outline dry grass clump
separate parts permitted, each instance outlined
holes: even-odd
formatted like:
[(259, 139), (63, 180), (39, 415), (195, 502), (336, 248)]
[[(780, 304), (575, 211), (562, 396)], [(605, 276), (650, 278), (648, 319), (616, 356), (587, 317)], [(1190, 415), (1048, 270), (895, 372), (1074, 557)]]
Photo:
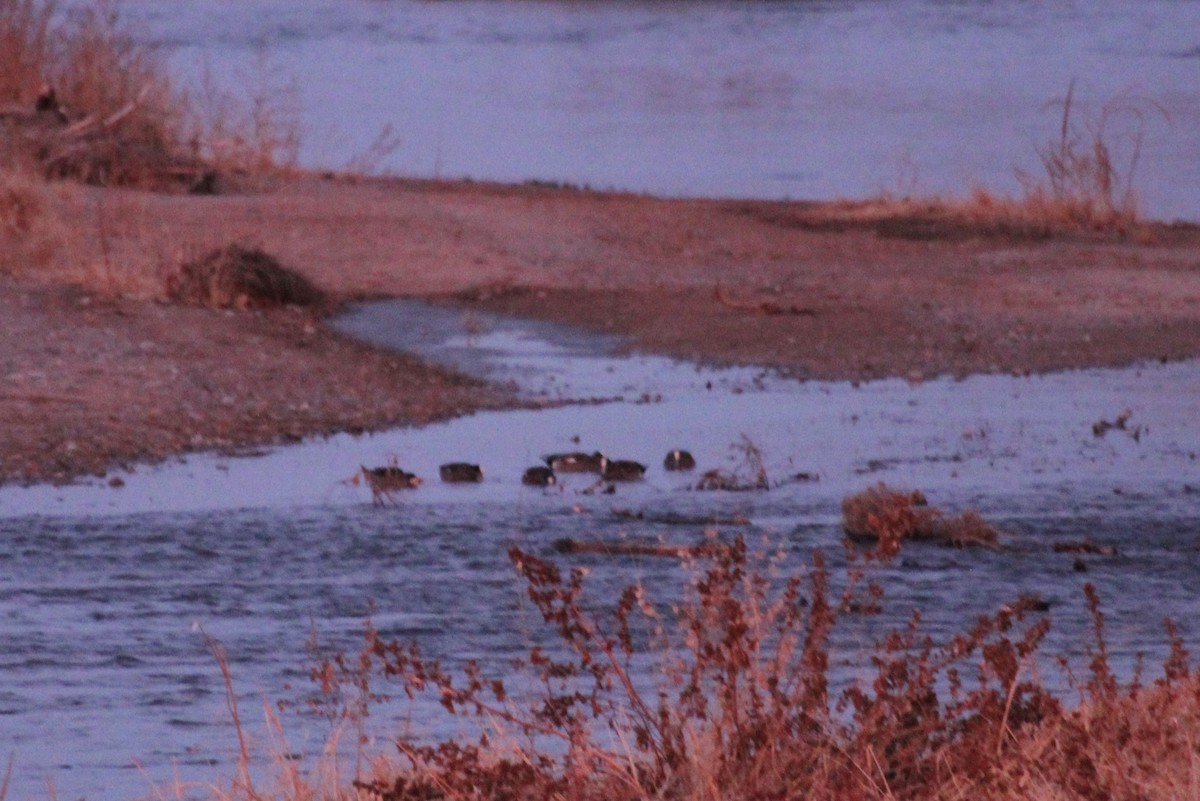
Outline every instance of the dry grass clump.
[(756, 443), (743, 433), (738, 441), (731, 445), (730, 449), (739, 461), (733, 471), (717, 468), (711, 469), (703, 473), (694, 485), (692, 489), (703, 491), (765, 491), (771, 489), (772, 483), (769, 478), (764, 453)]
[[(1196, 743), (1200, 741), (1200, 681), (1173, 629), (1171, 653), (1154, 685), (1120, 684), (1109, 667), (1100, 605), (1093, 587), (1085, 590), (1095, 630), (1085, 677), (1066, 672), (1080, 703), (1073, 709), (1039, 682), (1038, 651), (1051, 623), (1028, 601), (1015, 602), (940, 645), (921, 632), (919, 617), (875, 643), (860, 679), (840, 691), (831, 639), (854, 579), (839, 603), (820, 555), (804, 573), (778, 576), (779, 563), (752, 556), (740, 538), (695, 563), (696, 572), (683, 598), (670, 605), (655, 603), (643, 587), (629, 587), (607, 611), (585, 598), (583, 570), (569, 570), (514, 548), (509, 552), (533, 603), (557, 637), (557, 646), (536, 646), (515, 667), (529, 677), (532, 693), (512, 694), (505, 680), (489, 678), (473, 661), (457, 676), (422, 654), (418, 646), (385, 640), (370, 626), (361, 653), (324, 660), (313, 672), (328, 708), (361, 724), (373, 703), (384, 697), (377, 682), (409, 697), (431, 695), (449, 715), (476, 721), (478, 736), (429, 743), (399, 735), (394, 741), (398, 760), (378, 759), (352, 783), (355, 791), (381, 801), (496, 799), (662, 799), (684, 801), (809, 798), (906, 800), (953, 799), (1132, 799), (1196, 797)], [(658, 665), (653, 688), (633, 670)]]
[(0, 0), (0, 164), (31, 169), (49, 178), (67, 178), (104, 186), (122, 185), (156, 189), (182, 188), (210, 193), (217, 188), (217, 172), (267, 172), (293, 165), (298, 148), (298, 116), (287, 98), (294, 97), (274, 82), (265, 83), (246, 100), (207, 81), (201, 89), (185, 92), (173, 85), (164, 60), (153, 46), (136, 40), (120, 17), (115, 0), (66, 5), (52, 0)]
[(256, 248), (246, 248), (235, 243), (211, 252), (199, 259), (185, 263), (166, 280), (167, 296), (176, 302), (220, 308), (259, 308), (289, 305), (300, 306), (321, 306), (325, 301), (324, 293), (301, 274), (284, 266), (272, 256)]
[(183, 157), (185, 111), (167, 76), (165, 65), (151, 47), (135, 41), (125, 30), (113, 1), (89, 6), (60, 7), (54, 0), (6, 0), (0, 3), (0, 101), (10, 104), (0, 119), (0, 139), (8, 163), (35, 166), (48, 177), (65, 177), (103, 185), (157, 185), (169, 182), (175, 172), (196, 166)]
[(842, 501), (843, 529), (851, 539), (875, 544), (877, 553), (885, 557), (895, 556), (905, 540), (926, 541), (953, 547), (997, 547), (998, 532), (975, 512), (968, 510), (956, 516), (949, 516), (929, 504), (921, 491), (899, 491), (882, 482), (859, 493), (847, 497)]
[(772, 224), (821, 231), (870, 230), (884, 237), (919, 240), (955, 240), (979, 238), (1026, 239), (1040, 240), (1063, 235), (1117, 237), (1149, 234), (1141, 217), (1133, 182), (1147, 128), (1156, 117), (1170, 121), (1162, 107), (1150, 99), (1124, 94), (1105, 102), (1096, 113), (1081, 112), (1073, 81), (1064, 97), (1047, 105), (1061, 110), (1058, 135), (1037, 150), (1042, 172), (1015, 170), (1022, 191), (1016, 197), (977, 187), (967, 197), (890, 195), (859, 201), (842, 201), (786, 212), (752, 203), (739, 204), (743, 212)]
[(1024, 191), (1020, 198), (1002, 197), (981, 188), (975, 190), (968, 201), (951, 205), (950, 211), (971, 225), (995, 225), (1004, 230), (1035, 237), (1073, 231), (1113, 232), (1124, 236), (1136, 230), (1142, 221), (1133, 182), (1148, 122), (1154, 115), (1169, 119), (1162, 107), (1148, 99), (1125, 94), (1107, 101), (1093, 117), (1080, 119), (1076, 109), (1074, 80), (1063, 98), (1049, 105), (1062, 108), (1058, 137), (1037, 150), (1043, 173), (1036, 174), (1018, 170), (1016, 175)]

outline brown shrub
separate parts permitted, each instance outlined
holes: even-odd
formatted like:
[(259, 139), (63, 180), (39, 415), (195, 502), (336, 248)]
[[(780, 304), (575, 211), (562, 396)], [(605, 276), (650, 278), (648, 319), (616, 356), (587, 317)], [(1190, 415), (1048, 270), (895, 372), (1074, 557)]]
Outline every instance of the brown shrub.
[(247, 99), (209, 84), (199, 91), (183, 92), (173, 84), (164, 59), (154, 47), (136, 39), (120, 16), (115, 0), (61, 7), (56, 0), (0, 0), (0, 165), (29, 167), (49, 178), (65, 178), (104, 186), (123, 185), (161, 190), (174, 188), (207, 193), (217, 190), (216, 172), (268, 172), (293, 164), (298, 147), (298, 113), (284, 100), (295, 93), (274, 83), (265, 85)]
[[(629, 587), (608, 610), (584, 596), (584, 575), (512, 548), (510, 554), (535, 607), (558, 637), (558, 645), (536, 645), (516, 669), (527, 672), (529, 693), (510, 694), (503, 680), (487, 678), (475, 661), (453, 675), (414, 645), (382, 639), (370, 624), (361, 653), (335, 656), (313, 668), (321, 709), (361, 725), (371, 705), (388, 696), (372, 682), (384, 681), (399, 694), (433, 696), (449, 715), (481, 722), (479, 740), (418, 743), (402, 733), (394, 741), (400, 760), (376, 759), (352, 787), (384, 801), (507, 799), (662, 799), (670, 801), (815, 798), (904, 801), (980, 798), (997, 800), (1194, 798), (1195, 745), (1200, 739), (1200, 682), (1174, 628), (1163, 677), (1151, 687), (1119, 683), (1110, 669), (1098, 596), (1090, 585), (1084, 588), (1094, 627), (1086, 676), (1067, 680), (1082, 701), (1071, 709), (1041, 682), (1037, 656), (1051, 623), (1034, 602), (1020, 599), (940, 645), (921, 630), (919, 616), (873, 645), (861, 679), (842, 689), (831, 673), (842, 662), (831, 643), (840, 612), (830, 601), (832, 580), (819, 554), (804, 574), (779, 575), (779, 562), (750, 554), (740, 538), (693, 563), (695, 574), (682, 598), (660, 607), (642, 586)], [(660, 681), (652, 692), (629, 674), (631, 665), (660, 667)]]
[(166, 279), (167, 296), (177, 302), (221, 308), (257, 308), (288, 305), (305, 306), (321, 306), (325, 301), (324, 293), (302, 275), (281, 265), (275, 258), (258, 249), (232, 244), (194, 261), (183, 264), (177, 272)]
[(899, 491), (881, 482), (859, 493), (847, 497), (842, 501), (843, 529), (851, 540), (875, 544), (877, 553), (887, 559), (899, 552), (903, 540), (924, 540), (955, 547), (995, 547), (998, 539), (997, 531), (974, 511), (967, 511), (955, 516), (948, 516), (935, 507), (930, 506), (921, 491)]

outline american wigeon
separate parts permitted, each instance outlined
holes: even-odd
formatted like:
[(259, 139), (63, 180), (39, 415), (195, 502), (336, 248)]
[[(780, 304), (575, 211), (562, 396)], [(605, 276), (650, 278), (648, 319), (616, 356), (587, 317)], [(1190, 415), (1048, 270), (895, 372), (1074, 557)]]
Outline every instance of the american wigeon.
[(416, 475), (405, 471), (398, 466), (392, 465), (382, 467), (370, 468), (360, 465), (363, 476), (372, 492), (373, 502), (377, 505), (381, 505), (387, 500), (391, 500), (390, 493), (404, 489), (414, 489), (422, 485), (422, 479)]
[(483, 481), (483, 471), (479, 465), (463, 462), (454, 462), (441, 465), (439, 469), (439, 474), (442, 481), (450, 483), (478, 483)]
[(551, 486), (556, 484), (556, 477), (553, 471), (549, 467), (537, 466), (527, 468), (522, 477), (522, 484), (529, 486)]
[(573, 452), (569, 453), (554, 454), (543, 457), (546, 463), (554, 472), (577, 473), (603, 473), (608, 460), (602, 453), (596, 452), (589, 454), (581, 452)]
[(695, 459), (691, 453), (685, 450), (672, 450), (666, 456), (664, 460), (664, 468), (669, 471), (686, 471), (694, 469), (696, 465)]
[(602, 473), (602, 480), (611, 482), (620, 481), (636, 481), (642, 479), (647, 468), (643, 464), (630, 460), (607, 460)]

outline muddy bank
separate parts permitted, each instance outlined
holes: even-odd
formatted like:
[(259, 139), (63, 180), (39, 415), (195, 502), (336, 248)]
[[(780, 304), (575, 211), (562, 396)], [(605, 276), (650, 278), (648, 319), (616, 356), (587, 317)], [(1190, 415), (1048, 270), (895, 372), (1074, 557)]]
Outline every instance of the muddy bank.
[(314, 313), (290, 310), (224, 311), (162, 303), (164, 277), (185, 258), (235, 242), (262, 248), (340, 300), (386, 296), (433, 297), (462, 306), (467, 329), (473, 308), (536, 316), (627, 335), (635, 348), (710, 362), (773, 365), (801, 377), (844, 378), (1036, 371), (1200, 356), (1200, 231), (1188, 226), (1153, 226), (1124, 234), (1057, 234), (897, 209), (834, 204), (669, 200), (540, 186), (305, 178), (252, 186), (212, 198), (58, 187), (46, 194), (29, 236), (53, 252), (10, 266), (0, 282), (0, 340), (8, 343), (0, 363), (0, 481), (65, 480), (112, 466), (199, 449), (248, 447), (322, 433), (423, 422), (509, 401), (502, 391), (340, 338)]
[(3, 382), (0, 392), (0, 478), (5, 482), (62, 481), (196, 450), (237, 450), (245, 447), (296, 441), (306, 436), (428, 422), (508, 402), (506, 393), (423, 363), (412, 357), (372, 349), (335, 334), (307, 314), (291, 310), (237, 313), (171, 306), (151, 302), (103, 299), (68, 288), (18, 285), (0, 279), (0, 328), (4, 329)]

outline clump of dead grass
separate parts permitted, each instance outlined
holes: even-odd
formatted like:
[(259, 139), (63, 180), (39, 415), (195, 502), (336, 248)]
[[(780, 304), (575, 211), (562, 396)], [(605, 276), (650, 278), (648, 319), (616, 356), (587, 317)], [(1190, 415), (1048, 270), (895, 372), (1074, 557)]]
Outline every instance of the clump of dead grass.
[(977, 513), (969, 510), (956, 515), (948, 515), (929, 504), (921, 491), (902, 491), (881, 483), (847, 497), (842, 501), (843, 529), (852, 540), (871, 543), (880, 556), (889, 558), (898, 553), (904, 541), (926, 541), (953, 547), (979, 547), (996, 548), (999, 533)]
[(1031, 237), (1043, 237), (1065, 232), (1108, 232), (1126, 236), (1136, 231), (1142, 222), (1134, 180), (1148, 124), (1154, 117), (1170, 122), (1165, 110), (1151, 99), (1124, 93), (1107, 101), (1095, 113), (1080, 110), (1072, 80), (1064, 97), (1047, 105), (1061, 110), (1058, 136), (1036, 150), (1042, 167), (1040, 174), (1018, 169), (1016, 174), (1023, 193), (1014, 199), (977, 187), (966, 202), (951, 205), (951, 210), (970, 224), (994, 227)]
[(1141, 237), (1149, 233), (1141, 214), (1134, 182), (1145, 137), (1153, 121), (1171, 122), (1163, 107), (1151, 99), (1127, 92), (1110, 99), (1095, 110), (1086, 109), (1077, 99), (1073, 80), (1064, 96), (1046, 105), (1060, 113), (1057, 135), (1036, 149), (1041, 171), (1014, 170), (1021, 192), (1015, 196), (976, 186), (966, 197), (889, 195), (870, 199), (823, 204), (794, 216), (748, 206), (747, 213), (781, 225), (832, 231), (867, 229), (885, 237), (919, 240), (954, 240), (980, 238), (1039, 240), (1065, 235)]
[(114, 2), (100, 2), (94, 5), (62, 6), (52, 0), (13, 0), (0, 4), (0, 41), (6, 54), (0, 76), (0, 94), (10, 105), (4, 117), (6, 156), (11, 163), (35, 166), (48, 177), (64, 177), (105, 185), (145, 185), (163, 181), (170, 170), (182, 167), (183, 146), (180, 135), (183, 118), (179, 95), (175, 92), (163, 63), (153, 48), (137, 41), (127, 32)]
[(165, 279), (167, 296), (176, 302), (220, 308), (244, 309), (283, 306), (321, 306), (325, 301), (324, 293), (303, 275), (282, 265), (278, 260), (259, 249), (233, 244), (210, 252), (199, 259), (182, 264), (176, 272)]
[(298, 117), (277, 83), (264, 83), (245, 100), (231, 92), (218, 90), (212, 82), (198, 90), (184, 91), (174, 85), (159, 50), (133, 36), (114, 0), (100, 0), (91, 4), (61, 4), (53, 0), (1, 0), (0, 5), (0, 164), (32, 170), (48, 178), (67, 178), (99, 185), (214, 192), (217, 172), (271, 172), (293, 164), (298, 145)]
[(768, 472), (764, 453), (760, 446), (744, 433), (729, 447), (737, 463), (732, 470), (714, 468), (704, 472), (693, 486), (693, 489), (703, 491), (765, 491), (771, 489), (772, 485)]
[[(457, 675), (422, 654), (418, 646), (384, 639), (369, 625), (361, 652), (324, 659), (312, 672), (333, 715), (362, 720), (386, 692), (432, 696), (450, 716), (477, 721), (480, 735), (425, 743), (398, 735), (392, 760), (377, 756), (354, 781), (352, 791), (382, 801), (494, 799), (659, 799), (709, 801), (732, 798), (939, 799), (1134, 799), (1194, 796), (1195, 744), (1200, 736), (1200, 681), (1173, 627), (1168, 626), (1172, 647), (1161, 677), (1147, 688), (1138, 677), (1123, 685), (1109, 667), (1100, 600), (1090, 584), (1084, 591), (1095, 627), (1085, 675), (1078, 676), (1066, 665), (1069, 687), (1081, 699), (1073, 708), (1042, 684), (1038, 654), (1051, 622), (1030, 601), (1016, 601), (940, 645), (922, 632), (919, 615), (874, 645), (864, 678), (839, 691), (832, 637), (855, 581), (848, 578), (841, 602), (819, 553), (808, 570), (781, 576), (778, 561), (751, 554), (740, 538), (692, 564), (695, 574), (683, 598), (672, 604), (656, 603), (642, 586), (629, 587), (609, 610), (585, 598), (585, 575), (513, 548), (509, 553), (536, 609), (558, 638), (558, 647), (536, 646), (515, 667), (530, 676), (533, 693), (510, 693), (507, 681), (488, 677), (475, 661)], [(650, 688), (633, 671), (656, 663), (660, 680)]]

